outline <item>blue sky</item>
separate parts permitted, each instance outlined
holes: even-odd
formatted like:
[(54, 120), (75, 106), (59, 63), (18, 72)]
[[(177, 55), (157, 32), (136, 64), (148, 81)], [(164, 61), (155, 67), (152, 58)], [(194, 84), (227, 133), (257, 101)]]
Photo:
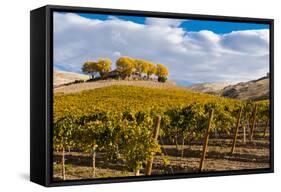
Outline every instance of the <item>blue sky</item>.
[(269, 25), (261, 24), (228, 22), (214, 21), (189, 20), (128, 16), (123, 16), (95, 14), (60, 13), (56, 12), (54, 15), (54, 68), (59, 70), (82, 73), (81, 68), (84, 62), (88, 60), (96, 60), (100, 58), (108, 58), (112, 60), (113, 69), (115, 66), (115, 61), (122, 56), (145, 59), (154, 63), (161, 63), (167, 66), (170, 72), (168, 78), (176, 81), (181, 85), (187, 85), (196, 83), (211, 82), (223, 82), (234, 83), (256, 79), (265, 75), (269, 70)]
[[(208, 30), (218, 34), (222, 34), (232, 32), (232, 31), (245, 30), (265, 29), (269, 29), (269, 25), (267, 24), (246, 23), (238, 22), (228, 22), (218, 21), (196, 20), (188, 20), (184, 21), (178, 26), (181, 27), (188, 31), (193, 31), (195, 32), (203, 30)], [(106, 20), (111, 17), (111, 16), (116, 17), (122, 20), (131, 21), (135, 23), (144, 24), (145, 24), (146, 17), (134, 16), (125, 16), (98, 14), (93, 14), (81, 13), (77, 15), (79, 15), (83, 17), (93, 19)]]

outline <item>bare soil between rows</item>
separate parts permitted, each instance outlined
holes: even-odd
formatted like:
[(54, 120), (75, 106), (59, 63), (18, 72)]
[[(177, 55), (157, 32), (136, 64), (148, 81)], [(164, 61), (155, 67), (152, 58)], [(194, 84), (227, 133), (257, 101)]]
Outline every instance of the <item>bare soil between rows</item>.
[[(242, 140), (238, 140), (237, 143), (234, 154), (230, 154), (231, 148), (231, 139), (224, 139), (212, 138), (209, 140), (208, 149), (204, 165), (204, 172), (241, 170), (270, 168), (270, 144), (268, 134), (267, 137), (257, 137), (251, 142), (249, 141), (243, 144)], [(199, 165), (202, 152), (202, 143), (194, 143), (189, 145), (185, 145), (183, 149), (183, 157), (181, 157), (182, 149), (179, 144), (178, 150), (175, 145), (162, 145), (162, 154), (155, 155), (153, 166), (152, 175), (172, 174), (193, 173), (199, 172)], [(88, 153), (75, 152), (71, 151), (66, 153), (66, 180), (85, 179), (89, 179), (93, 178), (91, 165), (92, 161)], [(95, 178), (122, 177), (125, 176), (134, 176), (133, 172), (129, 170), (121, 160), (113, 162), (107, 160), (103, 153), (97, 153), (96, 162), (96, 174)], [(60, 165), (61, 153), (58, 152), (54, 152), (53, 161), (54, 159), (54, 168), (53, 172), (54, 180), (61, 180), (61, 167)], [(144, 175), (144, 167), (141, 171), (141, 175)]]

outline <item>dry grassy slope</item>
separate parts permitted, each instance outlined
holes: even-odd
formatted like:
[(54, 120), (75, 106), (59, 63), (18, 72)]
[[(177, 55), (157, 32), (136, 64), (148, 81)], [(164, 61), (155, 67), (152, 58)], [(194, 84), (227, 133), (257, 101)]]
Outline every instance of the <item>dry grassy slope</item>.
[[(245, 100), (260, 100), (269, 98), (269, 77), (264, 77), (259, 79), (247, 82), (242, 82), (234, 85), (230, 85), (226, 83), (205, 83), (197, 84), (187, 87), (187, 89), (192, 90), (198, 92), (208, 93), (222, 96), (230, 98), (240, 99)], [(94, 82), (81, 83), (68, 85), (63, 85), (65, 84), (73, 82), (76, 80), (86, 80), (90, 78), (86, 75), (75, 73), (59, 71), (54, 71), (54, 82), (55, 92), (71, 93), (98, 88), (110, 86), (115, 85), (128, 85), (144, 87), (161, 88), (179, 88), (186, 89), (182, 87), (178, 87), (174, 81), (168, 81), (165, 83), (160, 83), (156, 81), (144, 81), (122, 80), (102, 80)]]
[(263, 77), (261, 78), (256, 80), (245, 82), (239, 83), (234, 85), (230, 85), (226, 87), (221, 90), (220, 95), (225, 97), (232, 98), (240, 99), (245, 100), (259, 100), (268, 99), (269, 97), (269, 77)]
[(160, 88), (164, 88), (177, 87), (175, 82), (169, 80), (165, 83), (160, 83), (156, 81), (152, 81), (152, 80), (148, 81), (142, 80), (144, 81), (123, 80), (101, 80), (93, 82), (77, 83), (66, 85), (69, 83), (74, 82), (77, 80), (84, 80), (84, 81), (89, 79), (89, 76), (72, 72), (60, 71), (55, 70), (53, 75), (54, 79), (54, 92), (71, 93), (98, 88), (111, 86), (114, 85), (128, 85), (144, 87)]
[(54, 90), (55, 93), (60, 92), (65, 94), (79, 92), (84, 90), (88, 90), (105, 87), (116, 85), (125, 85), (142, 87), (159, 88), (177, 88), (177, 87), (173, 81), (168, 81), (164, 83), (162, 83), (155, 81), (149, 80), (151, 81), (147, 81), (135, 80), (137, 81), (131, 80), (101, 80), (93, 82), (78, 83), (64, 86), (56, 87)]
[(218, 95), (221, 90), (225, 87), (231, 84), (225, 83), (198, 83), (200, 84), (196, 84), (186, 87), (189, 89), (196, 92), (200, 92), (205, 93), (214, 94)]
[(89, 78), (89, 76), (81, 74), (75, 73), (70, 72), (60, 71), (55, 70), (53, 74), (54, 80), (54, 87), (57, 87), (62, 85), (65, 84), (73, 82), (76, 80), (88, 80)]

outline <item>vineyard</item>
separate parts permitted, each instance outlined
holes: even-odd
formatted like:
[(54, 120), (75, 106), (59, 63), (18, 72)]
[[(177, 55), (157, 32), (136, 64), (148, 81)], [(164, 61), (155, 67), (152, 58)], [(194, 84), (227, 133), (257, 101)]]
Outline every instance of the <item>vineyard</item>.
[(114, 85), (70, 94), (54, 93), (54, 117), (53, 138), (54, 160), (54, 178), (58, 180), (97, 178), (163, 174), (172, 174), (189, 172), (212, 171), (239, 169), (265, 168), (269, 166), (269, 101), (254, 102), (231, 99), (174, 88), (162, 89), (121, 85)]

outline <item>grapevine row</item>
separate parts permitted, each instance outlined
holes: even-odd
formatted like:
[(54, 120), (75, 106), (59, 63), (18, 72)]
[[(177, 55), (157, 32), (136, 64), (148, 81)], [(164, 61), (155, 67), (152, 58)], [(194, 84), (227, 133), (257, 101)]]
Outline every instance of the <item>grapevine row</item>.
[[(229, 134), (230, 136), (232, 128), (236, 125), (240, 113), (239, 123), (243, 126), (250, 123), (251, 129), (251, 137), (254, 133), (254, 124), (257, 119), (266, 122), (269, 120), (269, 105), (268, 101), (256, 102), (224, 102), (222, 98), (219, 103), (218, 100), (211, 102), (195, 102), (187, 105), (175, 106), (168, 108), (161, 108), (161, 110), (156, 110), (156, 108), (144, 108), (140, 110), (136, 107), (105, 111), (100, 108), (92, 107), (89, 111), (80, 109), (75, 106), (75, 108), (70, 104), (65, 108), (63, 113), (56, 113), (54, 124), (53, 148), (60, 151), (64, 154), (65, 149), (70, 148), (77, 149), (91, 154), (93, 164), (93, 177), (95, 177), (95, 160), (96, 152), (101, 152), (105, 153), (108, 160), (122, 160), (129, 170), (134, 171), (135, 175), (139, 175), (139, 171), (147, 165), (147, 161), (153, 157), (153, 154), (161, 153), (161, 149), (157, 139), (153, 139), (153, 133), (156, 126), (156, 117), (161, 114), (161, 122), (160, 126), (161, 130), (160, 135), (174, 141), (177, 146), (177, 140), (180, 136), (183, 140), (182, 144), (186, 141), (193, 139), (200, 140), (205, 136), (209, 117), (209, 112), (213, 110), (212, 122), (209, 130)], [(65, 179), (64, 156), (62, 154), (62, 175)]]

